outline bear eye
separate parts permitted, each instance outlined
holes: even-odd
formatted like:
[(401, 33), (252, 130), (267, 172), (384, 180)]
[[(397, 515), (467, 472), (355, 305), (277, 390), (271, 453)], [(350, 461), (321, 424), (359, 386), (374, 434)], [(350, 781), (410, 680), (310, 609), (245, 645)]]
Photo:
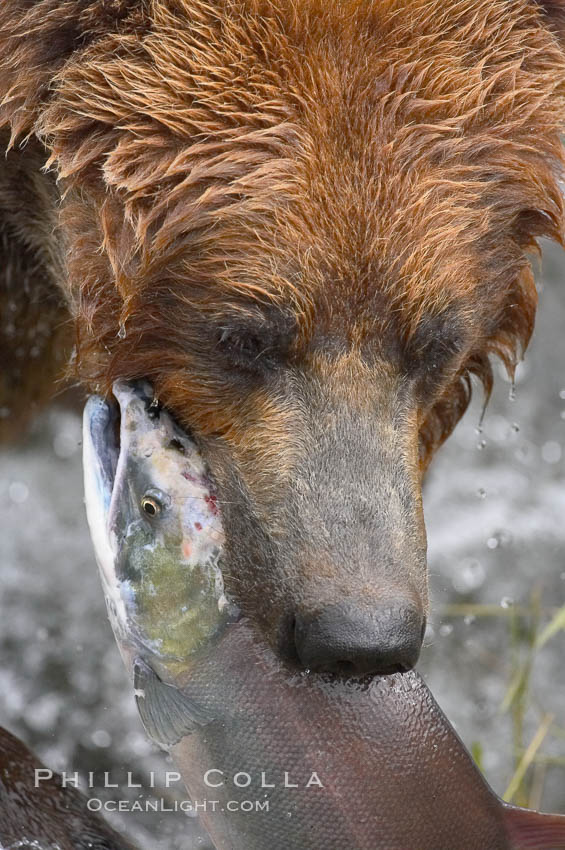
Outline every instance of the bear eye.
[(221, 349), (232, 361), (234, 365), (250, 368), (256, 368), (268, 361), (268, 357), (271, 347), (268, 340), (252, 333), (240, 332), (225, 329), (219, 333), (218, 344)]
[(419, 375), (423, 380), (435, 382), (442, 379), (443, 374), (453, 368), (458, 366), (468, 345), (467, 333), (455, 311), (451, 311), (439, 316), (423, 319), (408, 345), (406, 365), (412, 372), (415, 367)]
[(225, 348), (247, 356), (255, 356), (260, 352), (261, 344), (259, 337), (255, 335), (232, 332), (226, 330), (221, 332), (219, 340), (220, 344)]

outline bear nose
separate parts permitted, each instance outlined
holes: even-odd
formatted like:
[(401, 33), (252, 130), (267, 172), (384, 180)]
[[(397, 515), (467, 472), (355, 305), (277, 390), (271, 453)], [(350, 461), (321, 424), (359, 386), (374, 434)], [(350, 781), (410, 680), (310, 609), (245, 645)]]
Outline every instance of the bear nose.
[(349, 675), (384, 674), (412, 669), (419, 657), (425, 629), (425, 619), (422, 612), (414, 604), (388, 599), (369, 607), (345, 602), (326, 608), (314, 617), (295, 616), (293, 637), (296, 655), (303, 666), (309, 669)]

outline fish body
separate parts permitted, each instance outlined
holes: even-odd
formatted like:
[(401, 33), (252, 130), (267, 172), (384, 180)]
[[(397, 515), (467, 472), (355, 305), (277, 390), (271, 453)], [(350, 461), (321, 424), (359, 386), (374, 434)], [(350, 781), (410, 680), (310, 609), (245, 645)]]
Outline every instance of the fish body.
[[(203, 709), (215, 718), (204, 730), (182, 739), (170, 749), (193, 799), (217, 799), (217, 811), (206, 813), (205, 824), (219, 850), (422, 850), (556, 850), (565, 847), (565, 817), (540, 814), (504, 804), (489, 786), (417, 671), (358, 681), (296, 673), (292, 675), (267, 647), (261, 645), (251, 625), (243, 621), (229, 628), (229, 634), (181, 687), (188, 701), (201, 700)], [(245, 810), (245, 801), (269, 802), (269, 810)], [(209, 783), (202, 778), (210, 767)]]
[[(194, 443), (176, 426), (167, 412), (151, 406), (151, 392), (145, 385), (118, 383), (113, 391), (120, 408), (120, 442), (116, 441), (116, 413), (102, 399), (91, 399), (86, 408), (84, 433), (87, 510), (115, 636), (132, 675), (141, 718), (151, 738), (169, 749), (218, 850), (560, 850), (565, 847), (565, 817), (539, 814), (506, 806), (490, 788), (417, 672), (353, 680), (292, 670), (274, 655), (226, 596), (221, 578), (222, 532), (206, 470)], [(153, 498), (161, 508), (148, 521), (143, 515), (144, 498)]]

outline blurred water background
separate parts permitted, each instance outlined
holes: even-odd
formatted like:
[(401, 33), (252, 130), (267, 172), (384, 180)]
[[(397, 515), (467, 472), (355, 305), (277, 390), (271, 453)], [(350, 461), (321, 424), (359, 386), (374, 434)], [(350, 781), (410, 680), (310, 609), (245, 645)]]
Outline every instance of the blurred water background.
[[(505, 793), (530, 742), (547, 730), (521, 783), (514, 783), (513, 801), (565, 813), (565, 632), (561, 629), (546, 640), (543, 630), (565, 603), (565, 298), (563, 254), (548, 248), (540, 281), (540, 309), (533, 341), (516, 378), (515, 393), (497, 365), (497, 384), (482, 427), (478, 432), (482, 404), (479, 391), (468, 413), (433, 464), (425, 490), (433, 610), (420, 667), (437, 699), (499, 794)], [(107, 618), (87, 529), (82, 494), (80, 418), (75, 414), (55, 408), (43, 415), (20, 446), (0, 451), (0, 723), (19, 735), (53, 770), (109, 772), (122, 786), (119, 790), (96, 787), (88, 795), (109, 799), (147, 797), (151, 770), (158, 787), (172, 766), (145, 738)], [(137, 812), (114, 817), (111, 821), (148, 850), (209, 848), (194, 819), (180, 813), (147, 814)], [(128, 770), (145, 790), (125, 788)], [(180, 787), (164, 792), (168, 800), (183, 798)]]

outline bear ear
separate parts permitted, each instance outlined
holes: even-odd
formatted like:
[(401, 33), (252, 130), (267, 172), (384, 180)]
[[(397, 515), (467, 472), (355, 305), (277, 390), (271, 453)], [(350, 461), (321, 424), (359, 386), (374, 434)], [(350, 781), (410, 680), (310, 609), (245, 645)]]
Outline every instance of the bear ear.
[(534, 4), (541, 9), (550, 29), (557, 35), (563, 47), (565, 48), (565, 0), (533, 0)]

